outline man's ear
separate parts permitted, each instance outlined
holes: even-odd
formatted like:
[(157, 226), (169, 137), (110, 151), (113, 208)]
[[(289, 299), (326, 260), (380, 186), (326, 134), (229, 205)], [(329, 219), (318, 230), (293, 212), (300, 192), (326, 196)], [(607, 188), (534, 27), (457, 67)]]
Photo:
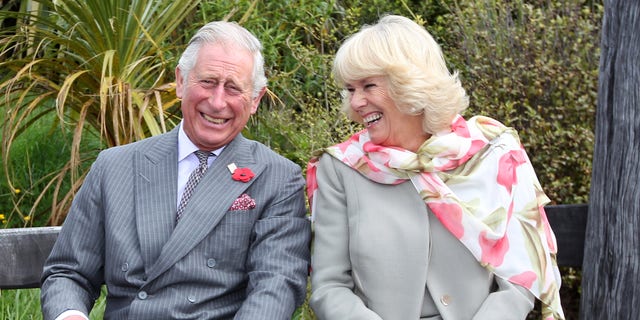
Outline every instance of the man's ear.
[(263, 87), (261, 91), (259, 93), (252, 101), (252, 105), (251, 114), (255, 114), (256, 113), (260, 102), (262, 98), (266, 92), (267, 91), (267, 87)]

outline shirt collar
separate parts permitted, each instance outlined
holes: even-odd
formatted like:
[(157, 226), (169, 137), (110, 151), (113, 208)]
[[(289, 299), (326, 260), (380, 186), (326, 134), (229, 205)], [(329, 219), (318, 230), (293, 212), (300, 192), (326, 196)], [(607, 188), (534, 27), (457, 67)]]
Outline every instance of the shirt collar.
[[(179, 125), (178, 146), (178, 162), (182, 161), (188, 156), (199, 149), (188, 137), (185, 132), (183, 128), (183, 121), (181, 121)], [(221, 153), (225, 146), (217, 149), (212, 152), (217, 157)]]

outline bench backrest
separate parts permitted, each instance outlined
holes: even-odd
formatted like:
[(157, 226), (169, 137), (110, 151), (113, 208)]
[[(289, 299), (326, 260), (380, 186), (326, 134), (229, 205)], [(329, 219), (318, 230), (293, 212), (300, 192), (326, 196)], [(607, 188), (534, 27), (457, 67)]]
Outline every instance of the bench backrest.
[(60, 230), (60, 227), (35, 227), (27, 228), (0, 229), (0, 289), (37, 288), (40, 286), (40, 277), (43, 265), (52, 248)]

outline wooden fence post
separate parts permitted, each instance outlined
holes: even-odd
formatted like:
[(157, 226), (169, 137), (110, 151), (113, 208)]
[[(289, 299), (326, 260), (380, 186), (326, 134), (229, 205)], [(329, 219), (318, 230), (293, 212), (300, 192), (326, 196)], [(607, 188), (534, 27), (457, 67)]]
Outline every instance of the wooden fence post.
[(598, 104), (596, 111), (596, 135), (583, 267), (580, 319), (638, 319), (640, 315), (640, 0), (604, 0), (605, 11), (603, 19), (599, 76)]

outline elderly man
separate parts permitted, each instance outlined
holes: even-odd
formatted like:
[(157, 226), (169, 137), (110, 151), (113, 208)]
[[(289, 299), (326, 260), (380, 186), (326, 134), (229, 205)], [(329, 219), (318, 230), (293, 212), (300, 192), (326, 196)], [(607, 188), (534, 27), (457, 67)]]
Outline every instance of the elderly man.
[(299, 166), (278, 155), (260, 143), (244, 138), (241, 133), (250, 116), (255, 113), (266, 88), (261, 44), (249, 31), (232, 22), (212, 22), (201, 28), (190, 42), (176, 69), (176, 94), (182, 101), (183, 120), (179, 126), (165, 134), (101, 152), (77, 195), (54, 248), (44, 267), (41, 296), (44, 319), (86, 319), (104, 283), (108, 291), (104, 319), (288, 319), (305, 298), (309, 259), (310, 223), (306, 216), (303, 180)]

